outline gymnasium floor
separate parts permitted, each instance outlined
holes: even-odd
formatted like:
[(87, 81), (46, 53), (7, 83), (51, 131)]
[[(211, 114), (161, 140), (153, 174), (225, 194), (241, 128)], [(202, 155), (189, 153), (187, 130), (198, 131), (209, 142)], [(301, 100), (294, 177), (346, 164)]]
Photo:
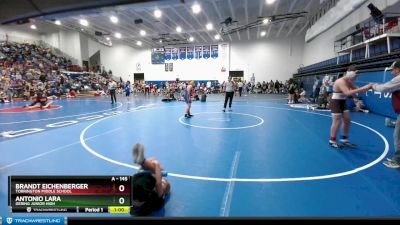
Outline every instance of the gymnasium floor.
[[(223, 95), (210, 95), (206, 103), (194, 102), (192, 112), (195, 116), (189, 120), (182, 118), (186, 105), (181, 102), (164, 103), (157, 97), (136, 97), (129, 105), (124, 101), (112, 107), (108, 98), (97, 98), (55, 101), (61, 108), (36, 112), (14, 113), (0, 113), (0, 131), (14, 131), (34, 128), (43, 129), (39, 132), (15, 137), (0, 137), (0, 215), (5, 216), (11, 215), (7, 206), (7, 175), (130, 175), (135, 172), (130, 150), (137, 141), (146, 146), (146, 155), (157, 157), (168, 172), (172, 187), (172, 193), (164, 209), (154, 215), (159, 216), (185, 216), (278, 217), (390, 217), (400, 216), (400, 200), (399, 171), (384, 167), (380, 161), (393, 154), (392, 139), (393, 128), (384, 127), (384, 117), (374, 114), (352, 113), (353, 122), (350, 135), (351, 140), (358, 145), (357, 149), (332, 150), (327, 144), (331, 121), (329, 112), (308, 111), (298, 106), (294, 108), (286, 104), (285, 95), (255, 95), (234, 98), (233, 113), (221, 113)], [(0, 109), (21, 106), (27, 102), (0, 105)]]

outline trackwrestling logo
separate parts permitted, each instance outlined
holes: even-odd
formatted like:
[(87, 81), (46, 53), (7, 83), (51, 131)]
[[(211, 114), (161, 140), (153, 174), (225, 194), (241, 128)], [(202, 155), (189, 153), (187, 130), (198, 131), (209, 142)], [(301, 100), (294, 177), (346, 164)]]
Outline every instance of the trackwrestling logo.
[(62, 217), (49, 218), (43, 217), (7, 217), (6, 219), (6, 223), (11, 225), (12, 224), (22, 224), (26, 225), (41, 224), (47, 224), (60, 225), (64, 225), (64, 218)]

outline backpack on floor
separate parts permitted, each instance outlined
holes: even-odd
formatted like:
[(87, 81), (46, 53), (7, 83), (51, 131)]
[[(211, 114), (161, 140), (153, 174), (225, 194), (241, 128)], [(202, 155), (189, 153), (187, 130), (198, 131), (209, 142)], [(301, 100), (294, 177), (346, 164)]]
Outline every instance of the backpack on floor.
[(206, 94), (202, 94), (204, 95), (201, 95), (201, 102), (206, 102), (207, 95)]

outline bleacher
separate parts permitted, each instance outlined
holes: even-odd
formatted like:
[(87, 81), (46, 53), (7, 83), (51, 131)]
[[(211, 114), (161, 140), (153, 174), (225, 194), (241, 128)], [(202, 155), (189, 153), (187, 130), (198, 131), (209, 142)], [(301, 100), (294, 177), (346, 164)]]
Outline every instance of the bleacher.
[[(314, 72), (319, 71), (323, 71), (323, 70), (342, 65), (348, 65), (350, 62), (350, 54), (346, 54), (334, 58), (304, 67), (299, 69), (297, 74), (295, 76), (303, 75)], [(395, 59), (397, 54), (400, 50), (400, 38), (393, 38), (390, 44), (392, 53), (388, 54), (387, 43), (381, 43), (370, 45), (370, 59), (373, 59), (373, 61), (378, 60), (377, 56), (383, 56), (383, 58), (390, 58), (393, 54)], [(357, 64), (369, 59), (365, 59), (365, 49), (359, 49), (352, 52), (352, 62)]]
[(300, 68), (295, 76), (304, 76), (308, 74), (315, 74), (333, 70), (334, 72), (338, 68), (344, 67), (351, 63), (352, 64), (362, 64), (365, 62), (369, 62), (368, 59), (372, 59), (372, 61), (379, 61), (383, 56), (383, 60), (391, 57), (396, 58), (396, 53), (400, 51), (400, 18), (398, 14), (394, 15), (388, 13), (377, 23), (374, 19), (370, 19), (362, 23), (362, 27), (355, 30), (349, 30), (338, 36), (338, 38), (334, 43), (337, 56), (317, 63)]
[(347, 54), (339, 56), (339, 64), (345, 64), (350, 62), (350, 54)]
[[(31, 97), (36, 89), (38, 84), (45, 80), (44, 87), (47, 93), (61, 93), (65, 94), (69, 89), (74, 89), (82, 94), (91, 91), (101, 89), (97, 84), (103, 78), (93, 73), (88, 73), (82, 72), (82, 67), (73, 64), (68, 58), (54, 54), (51, 48), (34, 43), (29, 43), (5, 42), (0, 42), (0, 90), (11, 90), (15, 101), (23, 97), (25, 88), (30, 85)], [(61, 83), (61, 77), (65, 78), (63, 83)]]
[[(216, 86), (218, 84), (218, 80), (194, 80), (196, 87), (199, 82), (200, 84), (200, 86), (203, 82), (206, 87), (208, 81), (210, 81), (212, 86)], [(175, 82), (172, 80), (170, 81), (145, 81), (146, 84), (150, 84), (157, 85), (157, 87), (164, 87), (162, 86), (166, 83), (165, 82), (171, 83)], [(183, 81), (178, 81), (181, 82), (187, 82), (189, 81), (185, 81), (181, 80)]]

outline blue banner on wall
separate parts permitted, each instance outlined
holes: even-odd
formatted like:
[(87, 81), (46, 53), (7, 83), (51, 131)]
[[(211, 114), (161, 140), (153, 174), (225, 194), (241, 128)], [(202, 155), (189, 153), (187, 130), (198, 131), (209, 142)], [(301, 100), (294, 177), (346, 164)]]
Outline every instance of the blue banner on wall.
[(165, 52), (164, 48), (154, 48), (153, 50), (152, 48), (152, 53), (151, 57), (152, 61), (152, 64), (164, 64), (165, 62)]
[(165, 60), (168, 60), (166, 61), (171, 60), (171, 48), (165, 48)]
[(182, 60), (186, 59), (187, 55), (186, 57), (187, 52), (186, 47), (180, 47), (179, 50), (179, 58)]
[[(359, 95), (362, 99), (364, 103), (372, 112), (383, 115), (389, 117), (396, 118), (397, 116), (392, 107), (391, 103), (391, 99), (392, 93), (383, 93), (370, 90), (365, 93)], [(382, 71), (376, 72), (360, 73), (357, 80), (356, 84), (360, 87), (368, 83), (384, 83), (390, 81), (393, 77), (390, 71), (387, 72)]]
[(207, 46), (203, 46), (203, 58), (207, 59), (210, 58), (210, 46), (209, 45)]
[(201, 59), (202, 57), (202, 46), (195, 46), (195, 58), (197, 59)]
[(192, 60), (194, 57), (194, 48), (192, 45), (191, 47), (187, 47), (187, 59)]
[(212, 45), (211, 48), (211, 58), (215, 59), (218, 58), (218, 54), (219, 56), (218, 51), (218, 45)]
[(171, 53), (173, 61), (174, 60), (178, 60), (178, 48), (172, 48), (172, 52), (171, 50), (172, 53)]

